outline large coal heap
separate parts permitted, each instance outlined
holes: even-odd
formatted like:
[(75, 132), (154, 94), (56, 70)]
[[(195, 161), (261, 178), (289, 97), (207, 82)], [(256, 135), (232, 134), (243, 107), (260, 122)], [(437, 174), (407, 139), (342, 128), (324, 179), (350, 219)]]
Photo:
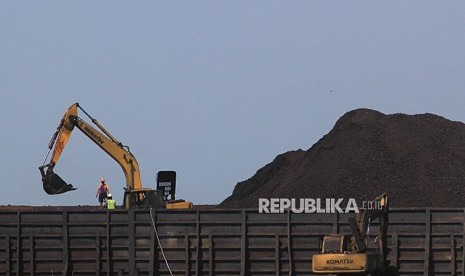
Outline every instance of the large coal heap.
[(347, 113), (338, 120), (332, 130), (306, 151), (302, 150), (292, 151), (277, 156), (273, 161), (262, 168), (251, 178), (236, 185), (232, 195), (222, 202), (220, 206), (239, 208), (247, 207), (258, 208), (258, 198), (355, 198), (357, 202), (371, 199), (384, 192), (389, 192), (391, 207), (465, 207), (465, 124), (448, 120), (442, 117), (431, 114), (412, 115), (398, 114), (386, 115), (377, 111), (366, 109), (357, 109)]

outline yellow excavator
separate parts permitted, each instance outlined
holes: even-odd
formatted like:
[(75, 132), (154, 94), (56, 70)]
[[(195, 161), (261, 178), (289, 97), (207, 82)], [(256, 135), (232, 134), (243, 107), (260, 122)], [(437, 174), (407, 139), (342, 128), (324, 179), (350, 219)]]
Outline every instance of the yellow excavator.
[[(388, 197), (386, 192), (380, 196), (376, 197), (372, 202), (372, 209), (363, 209), (357, 214), (356, 218), (349, 218), (349, 224), (352, 231), (352, 235), (335, 234), (324, 236), (321, 253), (312, 255), (312, 269), (314, 273), (321, 274), (327, 274), (348, 275), (352, 274), (363, 275), (379, 275), (385, 272), (387, 268), (387, 246), (388, 212)], [(371, 221), (379, 219), (380, 233), (375, 239), (377, 247), (374, 251), (368, 248), (369, 229)]]
[[(81, 131), (119, 164), (124, 172), (126, 183), (123, 202), (123, 206), (127, 209), (140, 208), (148, 208), (187, 209), (194, 207), (192, 202), (181, 200), (174, 200), (174, 194), (172, 194), (172, 201), (163, 195), (163, 191), (144, 188), (142, 186), (138, 162), (127, 146), (124, 145), (108, 132), (97, 120), (92, 118), (77, 102), (68, 108), (60, 122), (49, 144), (49, 153), (53, 149), (49, 163), (45, 164), (48, 157), (46, 157), (43, 165), (39, 167), (41, 173), (44, 191), (48, 194), (55, 195), (71, 191), (77, 189), (72, 185), (67, 183), (53, 171), (75, 127)], [(171, 178), (162, 182), (164, 190), (174, 190), (175, 180)], [(84, 112), (98, 129), (95, 128), (78, 116), (78, 109)]]

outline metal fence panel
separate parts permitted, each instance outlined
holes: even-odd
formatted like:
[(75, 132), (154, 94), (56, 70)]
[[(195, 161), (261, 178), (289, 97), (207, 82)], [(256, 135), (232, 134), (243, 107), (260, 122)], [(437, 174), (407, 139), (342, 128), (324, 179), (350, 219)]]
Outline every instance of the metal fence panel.
[[(333, 233), (351, 233), (347, 220), (353, 214), (260, 214), (254, 210), (188, 210), (184, 211), (158, 210), (152, 214), (148, 211), (120, 210), (112, 211), (69, 208), (61, 210), (42, 208), (38, 210), (3, 210), (0, 206), (0, 275), (170, 275), (163, 253), (174, 275), (310, 275), (312, 255), (320, 251), (323, 235)], [(465, 213), (463, 209), (405, 208), (390, 210), (388, 241), (390, 263), (397, 268), (399, 275), (464, 275), (464, 231)], [(375, 221), (370, 228), (370, 247), (374, 248), (374, 240), (379, 230)], [(152, 225), (152, 217), (158, 233), (159, 244)]]

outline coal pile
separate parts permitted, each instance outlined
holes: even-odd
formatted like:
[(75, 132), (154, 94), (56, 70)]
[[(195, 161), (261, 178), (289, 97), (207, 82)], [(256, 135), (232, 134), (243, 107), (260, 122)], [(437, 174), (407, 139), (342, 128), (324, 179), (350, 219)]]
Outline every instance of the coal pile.
[(412, 115), (398, 114), (386, 115), (377, 111), (366, 109), (357, 109), (347, 113), (338, 120), (333, 129), (309, 149), (292, 151), (277, 156), (273, 161), (262, 168), (251, 178), (236, 185), (232, 195), (221, 203), (219, 207), (230, 208), (258, 208), (258, 198), (353, 198), (358, 201), (369, 200), (385, 191), (389, 193), (391, 207), (465, 207), (465, 123), (451, 121), (437, 115), (429, 114)]

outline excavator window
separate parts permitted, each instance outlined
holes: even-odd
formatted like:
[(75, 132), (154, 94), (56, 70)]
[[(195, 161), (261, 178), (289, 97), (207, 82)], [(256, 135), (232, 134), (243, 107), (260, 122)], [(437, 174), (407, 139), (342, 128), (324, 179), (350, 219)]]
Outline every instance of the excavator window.
[(344, 243), (344, 235), (330, 235), (324, 237), (322, 252), (323, 253), (329, 253), (342, 252), (344, 251), (343, 247)]

